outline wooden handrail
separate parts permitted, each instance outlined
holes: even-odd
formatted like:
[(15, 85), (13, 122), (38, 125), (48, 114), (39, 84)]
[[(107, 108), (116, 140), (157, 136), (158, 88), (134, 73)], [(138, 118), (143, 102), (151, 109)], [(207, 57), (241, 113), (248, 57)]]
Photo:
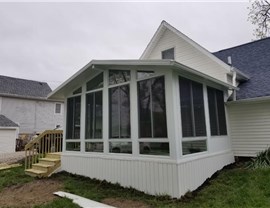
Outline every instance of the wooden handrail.
[(38, 162), (40, 158), (44, 158), (48, 153), (57, 152), (62, 152), (62, 148), (63, 132), (62, 130), (47, 130), (29, 142), (25, 147), (25, 169), (29, 169), (32, 168), (32, 165)]

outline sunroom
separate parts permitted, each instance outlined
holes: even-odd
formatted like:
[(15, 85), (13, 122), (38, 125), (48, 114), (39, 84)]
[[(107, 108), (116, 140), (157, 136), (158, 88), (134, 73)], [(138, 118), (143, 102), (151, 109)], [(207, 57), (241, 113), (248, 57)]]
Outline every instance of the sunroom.
[(120, 184), (125, 187), (131, 187), (147, 193), (156, 195), (165, 194), (178, 198), (182, 195), (197, 188), (209, 177), (218, 170), (234, 161), (228, 129), (226, 107), (223, 103), (227, 100), (228, 90), (236, 90), (233, 86), (192, 69), (175, 61), (168, 60), (93, 60), (53, 92), (49, 98), (65, 100), (65, 117), (66, 125), (64, 129), (64, 137), (62, 159), (62, 169), (69, 172)]

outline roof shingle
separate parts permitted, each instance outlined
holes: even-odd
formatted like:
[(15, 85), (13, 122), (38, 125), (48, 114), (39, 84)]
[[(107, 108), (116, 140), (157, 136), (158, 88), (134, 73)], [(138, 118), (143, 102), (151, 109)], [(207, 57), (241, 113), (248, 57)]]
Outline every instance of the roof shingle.
[(23, 79), (16, 78), (4, 76), (0, 75), (0, 94), (5, 95), (28, 97), (41, 98), (46, 98), (48, 94), (52, 91), (48, 84), (44, 82), (41, 82)]
[(0, 114), (0, 127), (18, 127), (18, 125), (11, 120), (4, 116), (5, 115)]
[(244, 82), (239, 85), (240, 90), (237, 93), (237, 100), (260, 97), (270, 96), (270, 37), (263, 39), (259, 40), (248, 43), (231, 48), (226, 49), (213, 53), (216, 56), (222, 60), (226, 63), (227, 61), (227, 57), (231, 55), (232, 61), (232, 65), (240, 70), (249, 76), (250, 78), (248, 81)]

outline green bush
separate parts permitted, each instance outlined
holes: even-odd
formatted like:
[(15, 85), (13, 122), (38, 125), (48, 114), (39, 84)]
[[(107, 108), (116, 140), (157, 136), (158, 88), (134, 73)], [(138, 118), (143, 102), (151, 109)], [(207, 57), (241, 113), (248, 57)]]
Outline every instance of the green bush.
[(247, 167), (251, 169), (266, 168), (270, 168), (270, 147), (265, 150), (261, 152), (259, 152), (255, 158), (251, 158), (253, 159), (248, 163)]

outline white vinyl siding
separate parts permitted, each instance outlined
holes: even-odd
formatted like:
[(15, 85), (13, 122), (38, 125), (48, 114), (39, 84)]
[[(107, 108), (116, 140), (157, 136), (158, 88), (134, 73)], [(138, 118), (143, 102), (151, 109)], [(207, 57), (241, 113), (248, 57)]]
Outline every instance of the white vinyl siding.
[(167, 29), (156, 45), (148, 57), (143, 58), (146, 59), (161, 59), (161, 52), (170, 48), (174, 48), (174, 57), (175, 61), (190, 67), (199, 71), (222, 81), (227, 82), (227, 75), (228, 71), (223, 68), (217, 63), (212, 60), (193, 46), (181, 38), (171, 31)]
[(232, 146), (235, 156), (256, 156), (257, 153), (265, 149), (270, 146), (270, 101), (266, 101), (268, 102), (256, 103), (252, 102), (248, 103), (244, 103), (232, 104), (228, 105), (229, 119), (232, 141)]
[(63, 126), (63, 114), (55, 114), (55, 102), (24, 99), (14, 98), (2, 97), (2, 108), (1, 113), (15, 122), (19, 124), (20, 128), (19, 129), (20, 133), (26, 133), (41, 132), (47, 130), (54, 129), (58, 125)]
[(0, 128), (0, 154), (3, 153), (11, 153), (15, 152), (16, 142), (16, 128), (12, 129), (1, 129), (1, 126)]

